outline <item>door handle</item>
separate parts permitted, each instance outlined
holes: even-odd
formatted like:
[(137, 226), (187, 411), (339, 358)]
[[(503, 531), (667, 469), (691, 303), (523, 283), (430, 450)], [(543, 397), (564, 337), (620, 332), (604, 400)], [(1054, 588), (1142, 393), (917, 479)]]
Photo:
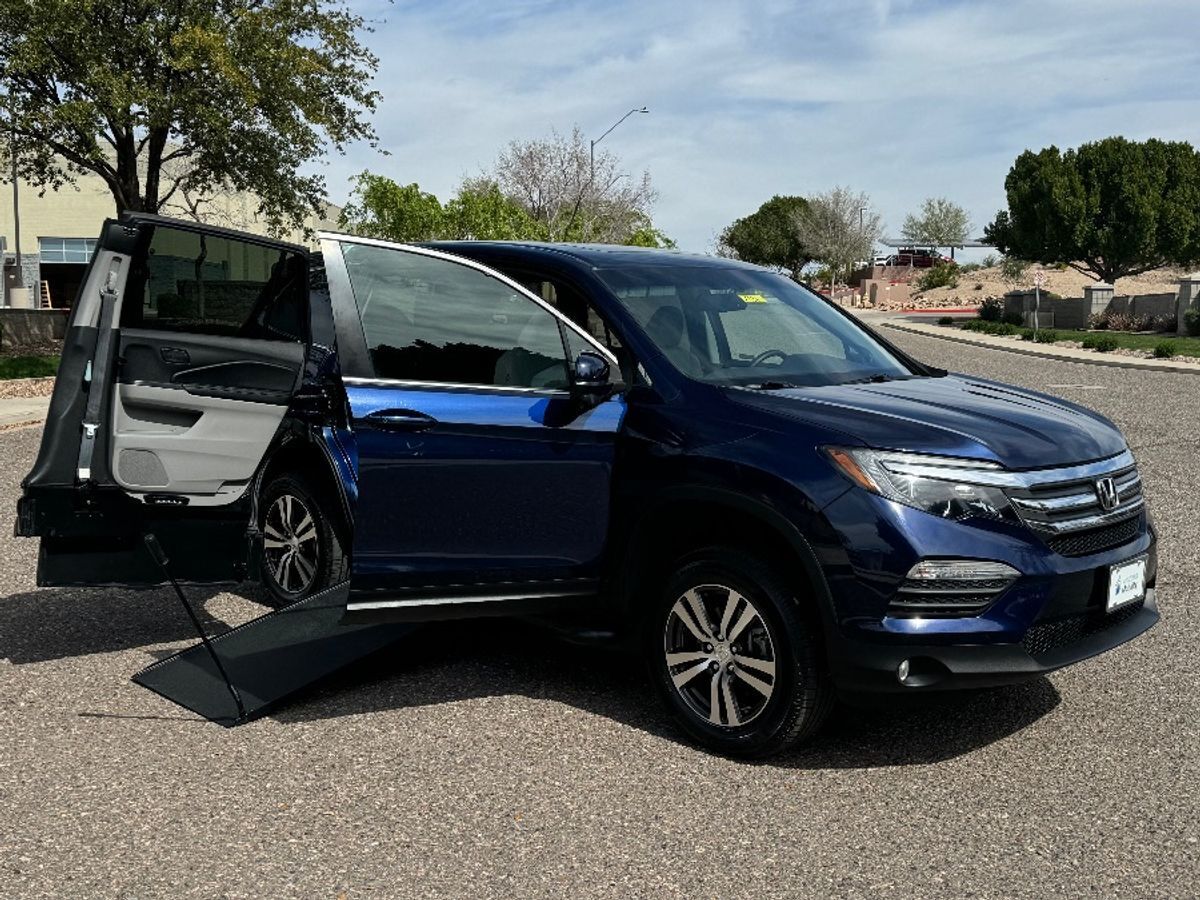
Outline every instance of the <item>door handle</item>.
[(365, 417), (365, 421), (372, 426), (382, 430), (397, 431), (419, 431), (427, 429), (438, 423), (434, 417), (418, 411), (406, 409), (386, 409), (371, 413)]
[(179, 348), (169, 347), (164, 347), (160, 349), (160, 356), (165, 363), (172, 365), (186, 365), (190, 364), (190, 355), (187, 350)]

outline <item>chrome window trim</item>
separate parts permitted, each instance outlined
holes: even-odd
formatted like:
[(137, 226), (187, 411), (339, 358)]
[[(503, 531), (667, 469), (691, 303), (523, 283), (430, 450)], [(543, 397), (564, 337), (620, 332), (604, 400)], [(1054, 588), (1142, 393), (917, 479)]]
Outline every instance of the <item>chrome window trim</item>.
[[(579, 336), (606, 360), (614, 370), (620, 369), (616, 356), (593, 337), (547, 302), (504, 274), (477, 261), (442, 251), (402, 243), (325, 231), (319, 231), (316, 238), (342, 244), (354, 244), (411, 253), (437, 259), (467, 267), (498, 280), (506, 286), (543, 308), (557, 320)], [(567, 367), (574, 361), (567, 359)]]
[(377, 385), (381, 387), (406, 387), (419, 390), (455, 390), (473, 392), (479, 391), (502, 394), (513, 393), (555, 398), (567, 398), (571, 396), (569, 391), (560, 389), (450, 382), (431, 382), (380, 377), (345, 376), (341, 379), (345, 384), (363, 386)]
[(885, 452), (880, 454), (880, 459), (889, 471), (896, 474), (946, 481), (958, 481), (977, 485), (1024, 489), (1044, 487), (1113, 474), (1134, 466), (1134, 457), (1128, 449), (1121, 453), (1103, 460), (1067, 467), (1017, 471), (980, 467), (977, 461), (963, 460), (963, 465), (939, 465), (914, 462), (915, 456), (890, 456)]

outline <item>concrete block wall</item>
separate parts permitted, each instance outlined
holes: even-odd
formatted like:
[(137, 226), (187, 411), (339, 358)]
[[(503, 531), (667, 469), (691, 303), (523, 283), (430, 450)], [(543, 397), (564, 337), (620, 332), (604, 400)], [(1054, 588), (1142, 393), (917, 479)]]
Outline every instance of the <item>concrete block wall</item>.
[(68, 314), (67, 310), (41, 309), (0, 309), (0, 350), (8, 351), (46, 344), (62, 340), (65, 336)]

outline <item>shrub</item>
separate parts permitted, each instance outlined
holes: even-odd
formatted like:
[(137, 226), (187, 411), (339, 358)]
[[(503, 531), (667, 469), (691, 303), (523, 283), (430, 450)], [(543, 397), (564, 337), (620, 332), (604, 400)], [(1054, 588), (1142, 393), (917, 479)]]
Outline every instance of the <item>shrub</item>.
[(976, 319), (965, 322), (961, 327), (966, 330), (995, 335), (1011, 335), (1017, 333), (1018, 329), (1011, 324)]
[(1028, 267), (1028, 262), (1012, 257), (1004, 257), (1000, 264), (1000, 271), (1003, 278), (1008, 281), (1013, 282), (1018, 282), (1022, 281)]
[(950, 316), (942, 316), (937, 320), (937, 324), (941, 326), (952, 326), (954, 323), (954, 319)]
[(1001, 319), (1005, 323), (1016, 326), (1022, 326), (1024, 323), (1024, 317), (1022, 313), (1017, 311), (1010, 312), (1005, 312)]
[(977, 291), (979, 291), (983, 289), (984, 285), (980, 282), (976, 282), (973, 289)]
[(1160, 341), (1155, 346), (1153, 350), (1154, 357), (1159, 358), (1170, 358), (1176, 355), (1176, 344), (1172, 341)]
[(1050, 329), (1048, 330), (1039, 330), (1036, 334), (1034, 340), (1039, 343), (1053, 343), (1059, 340), (1059, 336), (1056, 330)]
[(1107, 313), (1094, 313), (1089, 315), (1087, 324), (1090, 330), (1107, 330), (1109, 327), (1109, 317)]
[(1190, 336), (1200, 336), (1200, 310), (1192, 309), (1185, 312), (1185, 329)]
[(1002, 300), (998, 298), (990, 297), (983, 300), (979, 310), (979, 318), (984, 321), (997, 322), (1002, 320), (1004, 313), (1004, 305)]
[(1021, 339), (1025, 341), (1033, 341), (1035, 338), (1035, 331), (1031, 328), (1023, 328), (1020, 333)]
[(1090, 335), (1082, 340), (1082, 346), (1086, 349), (1090, 349), (1100, 352), (1109, 352), (1118, 348), (1119, 343), (1115, 338), (1105, 335)]
[(987, 268), (992, 268), (996, 266), (997, 262), (997, 257), (993, 254), (984, 255), (982, 262), (982, 267)]
[(983, 267), (978, 263), (966, 263), (958, 265), (958, 270), (960, 274), (965, 274), (977, 271)]
[(939, 263), (929, 269), (922, 275), (915, 280), (915, 285), (920, 292), (941, 287), (956, 287), (958, 283), (957, 266), (949, 263)]
[(1175, 332), (1177, 325), (1176, 317), (1171, 315), (1161, 315), (1153, 318), (1152, 326), (1151, 330), (1161, 332)]

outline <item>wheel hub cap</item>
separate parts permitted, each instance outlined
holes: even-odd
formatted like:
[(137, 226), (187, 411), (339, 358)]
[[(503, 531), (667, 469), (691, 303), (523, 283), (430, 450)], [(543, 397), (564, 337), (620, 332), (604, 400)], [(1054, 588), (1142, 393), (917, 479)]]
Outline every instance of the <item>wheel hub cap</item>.
[(705, 584), (687, 591), (677, 599), (668, 616), (664, 634), (664, 651), (668, 672), (677, 691), (693, 713), (711, 724), (726, 728), (741, 727), (761, 715), (774, 693), (776, 680), (775, 652), (771, 635), (765, 620), (749, 600), (733, 589), (723, 585)]
[(293, 594), (301, 594), (310, 587), (317, 575), (320, 551), (315, 519), (302, 499), (292, 494), (284, 494), (275, 500), (268, 511), (264, 524), (264, 549), (268, 568), (272, 578), (283, 591)]

